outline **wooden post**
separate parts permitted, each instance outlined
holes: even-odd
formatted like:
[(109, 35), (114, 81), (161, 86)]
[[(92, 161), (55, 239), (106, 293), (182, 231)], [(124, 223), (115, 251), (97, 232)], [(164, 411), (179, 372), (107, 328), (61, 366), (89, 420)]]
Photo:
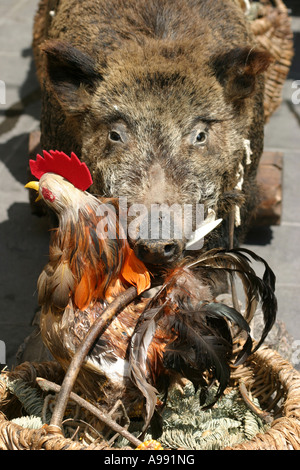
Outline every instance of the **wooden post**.
[(283, 154), (279, 152), (273, 152), (267, 151), (263, 153), (259, 166), (257, 176), (257, 180), (260, 192), (261, 200), (255, 217), (252, 226), (257, 226), (280, 225), (282, 213), (282, 188), (283, 166)]

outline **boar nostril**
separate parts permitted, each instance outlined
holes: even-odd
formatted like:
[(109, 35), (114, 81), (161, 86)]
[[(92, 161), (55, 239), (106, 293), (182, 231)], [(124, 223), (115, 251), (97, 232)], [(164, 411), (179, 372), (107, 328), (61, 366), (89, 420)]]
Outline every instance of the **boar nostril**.
[(166, 257), (168, 257), (172, 256), (175, 252), (176, 251), (176, 247), (175, 243), (169, 243), (164, 246), (164, 253)]
[(150, 264), (157, 265), (162, 265), (166, 263), (172, 262), (176, 260), (182, 250), (182, 248), (178, 240), (174, 241), (170, 240), (166, 241), (160, 240), (145, 240), (141, 239), (135, 244), (134, 250), (137, 256), (143, 261)]

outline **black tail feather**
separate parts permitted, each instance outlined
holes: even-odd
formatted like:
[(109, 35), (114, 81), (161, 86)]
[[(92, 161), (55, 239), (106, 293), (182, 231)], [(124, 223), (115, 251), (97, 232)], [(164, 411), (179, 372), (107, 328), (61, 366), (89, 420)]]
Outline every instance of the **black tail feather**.
[(231, 330), (228, 325), (228, 321), (236, 325), (246, 333), (247, 338), (237, 360), (244, 360), (251, 354), (252, 344), (249, 326), (241, 314), (234, 309), (222, 303), (203, 303), (199, 309), (194, 311), (178, 311), (170, 320), (169, 328), (174, 331), (176, 340), (167, 345), (164, 355), (164, 366), (168, 369), (172, 369), (188, 379), (193, 383), (196, 389), (200, 386), (205, 389), (217, 380), (219, 385), (214, 401), (208, 405), (213, 405), (228, 385), (230, 377), (230, 365), (233, 360), (233, 344)]
[[(243, 248), (230, 250), (220, 249), (213, 249), (203, 255), (196, 261), (187, 265), (188, 268), (193, 269), (202, 268), (213, 269), (219, 271), (225, 271), (232, 274), (236, 274), (241, 280), (243, 284), (246, 301), (245, 311), (244, 315), (249, 324), (250, 323), (256, 310), (257, 304), (260, 300), (264, 321), (264, 328), (260, 338), (253, 352), (257, 350), (264, 341), (275, 322), (277, 311), (277, 300), (275, 294), (275, 284), (276, 278), (274, 273), (265, 260), (250, 250)], [(263, 264), (265, 269), (262, 278), (258, 277), (251, 265), (251, 258), (255, 261)]]
[[(230, 381), (230, 365), (243, 363), (262, 343), (275, 322), (277, 307), (275, 293), (275, 275), (266, 262), (259, 256), (246, 249), (235, 249), (231, 250), (215, 249), (203, 254), (196, 262), (186, 264), (181, 271), (177, 270), (171, 275), (155, 297), (150, 302), (140, 318), (132, 337), (130, 353), (131, 376), (133, 381), (145, 397), (146, 409), (145, 429), (148, 425), (155, 409), (157, 391), (155, 387), (164, 382), (168, 388), (170, 374), (177, 374), (190, 380), (197, 390), (201, 386), (201, 404), (205, 402), (207, 389), (217, 380), (218, 388), (213, 401), (205, 407), (212, 406), (222, 394)], [(246, 302), (244, 316), (235, 309), (224, 304), (201, 298), (195, 304), (195, 294), (187, 292), (186, 284), (182, 281), (200, 267), (202, 274), (206, 270), (214, 270), (238, 275), (243, 284)], [(260, 339), (254, 349), (251, 337), (249, 324), (260, 300), (264, 318), (264, 327)], [(152, 365), (148, 358), (148, 352), (158, 332), (165, 331), (165, 342), (161, 344), (162, 354)], [(236, 326), (243, 335), (243, 343), (237, 357), (233, 354), (233, 331)], [(262, 263), (265, 269), (263, 277), (259, 279), (251, 265), (252, 260)], [(149, 376), (153, 379), (150, 385)], [(178, 283), (179, 276), (183, 276)], [(166, 380), (162, 380), (165, 373)], [(157, 364), (158, 359), (161, 363)]]

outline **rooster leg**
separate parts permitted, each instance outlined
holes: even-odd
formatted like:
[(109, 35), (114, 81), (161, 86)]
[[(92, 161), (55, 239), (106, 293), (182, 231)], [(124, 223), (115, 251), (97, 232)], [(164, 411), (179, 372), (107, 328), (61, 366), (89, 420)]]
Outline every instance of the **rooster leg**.
[[(113, 415), (120, 407), (122, 414), (121, 418), (125, 418), (125, 423), (123, 424), (122, 422), (122, 426), (127, 430), (129, 426), (130, 422), (130, 420), (128, 416), (125, 408), (122, 401), (121, 400), (117, 400), (117, 401), (111, 410), (109, 411), (108, 416), (110, 416), (114, 420)], [(108, 441), (108, 445), (111, 446), (115, 440), (119, 437), (119, 435), (121, 434), (117, 433), (115, 435), (111, 437), (112, 438)], [(105, 439), (106, 441), (106, 437), (105, 435)]]
[(110, 410), (108, 414), (109, 416), (113, 416), (114, 412), (119, 408), (121, 408), (122, 411), (126, 420), (126, 425), (129, 425), (130, 421), (129, 419), (126, 411), (122, 401), (119, 398), (115, 404), (111, 410)]

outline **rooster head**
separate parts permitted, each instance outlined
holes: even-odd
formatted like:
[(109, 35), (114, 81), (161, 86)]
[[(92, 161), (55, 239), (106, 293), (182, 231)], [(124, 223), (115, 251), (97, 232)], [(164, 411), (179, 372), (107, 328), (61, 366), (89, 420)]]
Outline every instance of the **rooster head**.
[(79, 206), (82, 192), (86, 190), (92, 185), (93, 181), (90, 173), (85, 163), (81, 162), (73, 152), (69, 158), (65, 153), (58, 151), (52, 151), (48, 152), (44, 150), (43, 156), (37, 155), (36, 161), (32, 160), (29, 161), (31, 173), (40, 181), (31, 181), (24, 187), (36, 190), (39, 194), (36, 200), (43, 199), (47, 205), (57, 213), (60, 213), (67, 207)]

